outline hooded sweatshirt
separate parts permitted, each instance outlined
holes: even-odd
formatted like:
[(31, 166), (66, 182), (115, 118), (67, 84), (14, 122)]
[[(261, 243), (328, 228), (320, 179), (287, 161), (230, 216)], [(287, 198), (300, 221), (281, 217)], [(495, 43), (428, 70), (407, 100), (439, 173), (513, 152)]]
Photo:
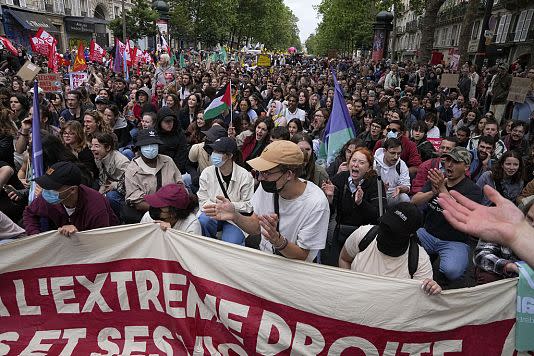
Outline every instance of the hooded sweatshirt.
[[(178, 119), (176, 112), (167, 107), (162, 107), (157, 114), (157, 122), (156, 126), (160, 138), (163, 142), (159, 147), (159, 153), (171, 157), (182, 174), (185, 174), (187, 170), (186, 167), (188, 160), (188, 154), (189, 148), (184, 131), (183, 131)], [(164, 119), (169, 116), (173, 118), (173, 129), (169, 132), (162, 130), (161, 124)]]
[(374, 168), (381, 177), (383, 182), (388, 185), (387, 196), (391, 196), (394, 192), (397, 186), (403, 186), (410, 187), (410, 180), (409, 171), (407, 165), (399, 157), (393, 166), (389, 166), (384, 162), (384, 158), (385, 148), (380, 148), (376, 150), (375, 155)]

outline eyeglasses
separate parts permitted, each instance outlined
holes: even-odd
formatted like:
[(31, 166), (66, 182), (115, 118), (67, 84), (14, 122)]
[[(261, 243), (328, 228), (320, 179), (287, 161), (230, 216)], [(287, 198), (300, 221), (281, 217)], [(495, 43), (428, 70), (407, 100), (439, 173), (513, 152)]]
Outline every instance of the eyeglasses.
[(282, 172), (282, 170), (278, 170), (276, 171), (253, 171), (253, 176), (257, 179), (261, 177), (263, 179), (267, 179), (271, 177), (273, 175)]
[(373, 129), (381, 129), (382, 127), (380, 125), (372, 124), (371, 127)]

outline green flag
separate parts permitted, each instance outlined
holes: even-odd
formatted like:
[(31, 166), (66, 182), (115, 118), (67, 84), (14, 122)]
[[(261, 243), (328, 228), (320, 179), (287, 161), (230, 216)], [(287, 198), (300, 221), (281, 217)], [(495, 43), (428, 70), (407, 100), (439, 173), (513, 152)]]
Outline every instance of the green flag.
[(185, 68), (186, 64), (185, 63), (185, 59), (183, 53), (180, 53), (179, 63), (180, 67), (181, 68)]
[(519, 269), (519, 280), (517, 286), (517, 302), (515, 339), (515, 346), (517, 351), (529, 351), (534, 350), (534, 270), (525, 263), (523, 262), (517, 262)]
[(225, 46), (223, 46), (219, 55), (219, 59), (224, 63), (222, 64), (227, 64), (228, 59), (227, 57), (227, 53), (224, 47)]
[(175, 65), (176, 61), (176, 57), (174, 51), (170, 60), (170, 65), (173, 66)]

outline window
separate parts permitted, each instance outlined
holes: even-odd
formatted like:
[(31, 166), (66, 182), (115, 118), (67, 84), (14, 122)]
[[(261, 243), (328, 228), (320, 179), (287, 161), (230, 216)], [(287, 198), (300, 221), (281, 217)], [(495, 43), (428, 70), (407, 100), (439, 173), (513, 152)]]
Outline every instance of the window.
[(4, 0), (6, 1), (6, 5), (14, 5), (13, 0)]
[(481, 22), (482, 21), (478, 20), (474, 22), (472, 29), (471, 36), (471, 40), (475, 40), (479, 38), (479, 35)]
[(22, 7), (27, 7), (27, 5), (26, 0), (19, 0), (19, 6)]
[(446, 46), (450, 46), (451, 42), (451, 35), (452, 33), (451, 28), (446, 28), (445, 30), (445, 34), (447, 34), (443, 37), (445, 37), (445, 41), (444, 45)]
[(517, 23), (516, 28), (514, 39), (515, 42), (520, 41), (525, 41), (527, 37), (528, 31), (529, 30), (533, 15), (534, 11), (534, 9), (528, 9), (530, 10), (525, 10), (520, 13)]
[(505, 43), (507, 39), (507, 35), (512, 16), (511, 14), (506, 14), (502, 16), (501, 16), (498, 27), (497, 26), (497, 31), (495, 39), (495, 43)]

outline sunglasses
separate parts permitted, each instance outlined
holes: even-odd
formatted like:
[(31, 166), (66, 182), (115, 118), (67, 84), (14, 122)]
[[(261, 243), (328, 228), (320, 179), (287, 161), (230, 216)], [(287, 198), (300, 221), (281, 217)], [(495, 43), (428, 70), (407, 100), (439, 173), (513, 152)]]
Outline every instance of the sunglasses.
[(397, 133), (400, 131), (394, 128), (389, 128), (388, 127), (387, 132), (392, 132)]

